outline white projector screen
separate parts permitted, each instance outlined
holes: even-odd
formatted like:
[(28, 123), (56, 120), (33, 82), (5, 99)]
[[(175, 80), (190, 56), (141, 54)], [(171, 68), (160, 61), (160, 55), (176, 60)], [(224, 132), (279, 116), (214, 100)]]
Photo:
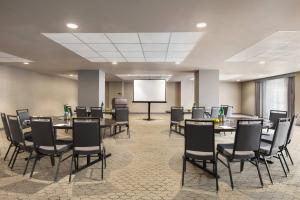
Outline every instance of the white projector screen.
[(136, 102), (166, 102), (166, 81), (164, 80), (134, 80), (134, 90), (133, 101)]

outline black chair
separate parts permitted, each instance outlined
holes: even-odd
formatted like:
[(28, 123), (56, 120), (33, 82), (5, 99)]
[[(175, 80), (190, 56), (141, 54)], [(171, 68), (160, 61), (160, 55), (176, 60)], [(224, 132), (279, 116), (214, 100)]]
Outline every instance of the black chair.
[(90, 160), (90, 156), (95, 155), (100, 159), (92, 162), (92, 165), (99, 161), (102, 161), (101, 172), (101, 179), (103, 179), (103, 164), (106, 168), (106, 161), (105, 148), (103, 143), (103, 139), (101, 134), (100, 123), (100, 118), (73, 118), (73, 151), (71, 164), (69, 178), (69, 182), (71, 182), (72, 171), (73, 166), (73, 162), (75, 162), (75, 172), (79, 169), (78, 162), (79, 156), (83, 156), (87, 157), (87, 166), (91, 165)]
[(268, 132), (269, 130), (270, 129), (275, 130), (276, 127), (278, 122), (278, 119), (283, 118), (287, 118), (288, 116), (288, 115), (287, 111), (274, 110), (270, 110), (269, 119), (272, 122), (272, 126), (268, 128)]
[(29, 125), (24, 122), (27, 121), (29, 122), (30, 120), (29, 110), (27, 109), (18, 109), (20, 110), (16, 110), (17, 116), (19, 116), (20, 122), (23, 129), (28, 128), (29, 128)]
[(7, 157), (12, 146), (13, 148), (14, 144), (11, 139), (11, 135), (8, 123), (7, 118), (5, 113), (1, 113), (1, 117), (4, 130), (6, 137), (9, 142), (10, 143), (8, 148), (4, 157), (4, 159), (5, 161)]
[(79, 118), (84, 117), (88, 117), (88, 115), (87, 108), (84, 106), (77, 106), (76, 109), (76, 113), (77, 117), (81, 117)]
[(289, 129), (290, 125), (290, 119), (286, 118), (280, 118), (282, 119), (278, 119), (274, 133), (274, 136), (271, 144), (266, 142), (262, 141), (260, 146), (259, 153), (262, 157), (266, 166), (269, 177), (272, 184), (273, 184), (273, 181), (271, 176), (266, 158), (269, 158), (274, 157), (279, 159), (284, 172), (285, 176), (287, 176), (287, 174), (281, 158), (282, 155), (282, 157), (285, 163), (286, 163), (286, 161), (283, 155), (284, 146), (285, 146)]
[(217, 162), (215, 154), (215, 144), (214, 125), (214, 121), (202, 120), (185, 120), (185, 132), (184, 136), (185, 140), (185, 145), (183, 158), (182, 181), (182, 187), (184, 184), (184, 174), (186, 171), (186, 160), (192, 160), (195, 162), (204, 161), (202, 162), (211, 161), (213, 164), (213, 172), (215, 176), (216, 180), (216, 190), (218, 190), (218, 183), (217, 166)]
[(221, 109), (222, 107), (224, 111), (224, 115), (227, 117), (231, 117), (232, 115), (233, 106), (225, 105), (221, 105)]
[(211, 112), (210, 117), (213, 118), (218, 118), (219, 116), (220, 107), (211, 107)]
[(91, 110), (90, 117), (95, 118), (103, 118), (103, 116), (102, 107), (91, 107)]
[(25, 139), (21, 125), (21, 123), (19, 117), (17, 116), (8, 115), (7, 117), (10, 131), (11, 135), (11, 139), (13, 143), (16, 147), (11, 158), (9, 165), (11, 164), (10, 168), (13, 169), (15, 162), (19, 154), (20, 153), (25, 152), (29, 153), (29, 157), (26, 164), (23, 174), (24, 175), (26, 173), (29, 161), (31, 158), (33, 150), (33, 144), (32, 142)]
[[(182, 107), (178, 107), (174, 106), (172, 107), (171, 108), (171, 112), (170, 129), (169, 136), (170, 136), (173, 130), (172, 129), (173, 126), (175, 126), (175, 130), (178, 134), (179, 133), (181, 133), (181, 129), (179, 125), (180, 122), (184, 120), (184, 108)], [(178, 126), (179, 128), (179, 132), (178, 131)]]
[[(232, 189), (234, 189), (233, 179), (231, 171), (230, 162), (237, 162), (235, 161), (241, 162), (240, 171), (243, 171), (244, 161), (248, 161), (256, 166), (258, 173), (261, 185), (263, 188), (263, 183), (260, 172), (259, 165), (259, 157), (258, 150), (259, 152), (261, 133), (262, 133), (263, 121), (261, 120), (237, 120), (237, 128), (234, 143), (228, 144), (218, 144), (217, 147), (217, 159), (228, 168), (230, 179)], [(226, 159), (226, 163), (218, 157), (219, 153)]]
[(114, 126), (114, 133), (116, 136), (117, 130), (118, 127), (121, 132), (122, 125), (127, 127), (127, 134), (129, 137), (130, 139), (130, 135), (129, 118), (129, 112), (128, 107), (118, 107), (116, 108), (115, 109), (115, 120), (116, 122)]
[(68, 105), (66, 105), (66, 107), (72, 118), (73, 114), (72, 107)]
[(32, 177), (37, 161), (41, 158), (45, 156), (49, 156), (51, 160), (52, 166), (54, 166), (55, 161), (55, 157), (59, 157), (58, 162), (56, 167), (56, 171), (54, 177), (54, 181), (56, 181), (58, 175), (60, 164), (61, 163), (63, 154), (67, 152), (71, 149), (71, 142), (58, 140), (56, 139), (56, 135), (54, 130), (53, 127), (52, 119), (49, 117), (32, 117), (30, 122), (32, 131), (32, 137), (34, 145), (34, 149), (36, 153), (36, 155), (33, 166), (31, 172), (30, 177)]
[(205, 107), (193, 107), (192, 110), (192, 119), (199, 119), (203, 118), (201, 119), (205, 118)]

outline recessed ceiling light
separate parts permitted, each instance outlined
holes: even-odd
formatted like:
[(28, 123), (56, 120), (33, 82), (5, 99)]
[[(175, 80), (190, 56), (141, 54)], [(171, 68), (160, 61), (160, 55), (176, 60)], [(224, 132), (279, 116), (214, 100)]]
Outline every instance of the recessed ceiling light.
[(174, 63), (178, 65), (181, 63), (178, 61), (176, 62)]
[(237, 79), (239, 80), (235, 80), (238, 82), (240, 82), (240, 79)]
[(114, 65), (119, 64), (115, 61), (113, 61), (112, 64)]
[(30, 62), (25, 62), (22, 64), (28, 65), (29, 63)]
[(71, 77), (73, 77), (73, 74), (68, 75)]
[(199, 28), (205, 28), (207, 25), (207, 23), (203, 22), (199, 23), (197, 23), (196, 27)]
[(66, 26), (71, 29), (77, 29), (78, 27), (78, 25), (73, 23), (67, 23)]
[(259, 64), (263, 65), (267, 63), (265, 61), (261, 61), (260, 60)]

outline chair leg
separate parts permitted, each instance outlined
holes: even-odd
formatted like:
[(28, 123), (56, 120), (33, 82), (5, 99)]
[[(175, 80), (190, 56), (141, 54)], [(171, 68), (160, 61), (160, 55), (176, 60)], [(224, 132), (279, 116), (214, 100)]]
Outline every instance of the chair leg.
[(182, 158), (183, 163), (182, 172), (182, 179), (181, 184), (183, 187), (184, 183), (184, 175), (186, 171), (186, 160), (184, 155)]
[(256, 166), (258, 173), (261, 185), (263, 188), (263, 182), (260, 171), (258, 158), (256, 158), (255, 161), (256, 162)]
[(127, 134), (130, 140), (131, 134), (130, 136), (129, 124), (127, 126)]
[(264, 163), (266, 167), (268, 174), (270, 180), (273, 185), (273, 182), (272, 177), (270, 173), (268, 164), (266, 158), (263, 156)]
[(244, 168), (244, 160), (241, 160), (240, 163), (240, 172), (242, 172)]
[(280, 154), (281, 152), (282, 157), (288, 172), (290, 172), (290, 170), (287, 163), (283, 153), (281, 150)]
[(103, 150), (104, 158), (104, 168), (106, 168), (106, 150), (104, 146)]
[(69, 172), (69, 184), (71, 181), (72, 175), (72, 171), (74, 159), (74, 154), (72, 154), (71, 164)]
[(15, 154), (17, 150), (17, 147), (15, 147), (15, 148), (12, 155), (11, 156), (8, 166), (10, 167), (12, 161), (13, 161)]
[(62, 157), (62, 153), (60, 156), (59, 154), (59, 158), (56, 168), (56, 170), (54, 178), (54, 182), (58, 181), (57, 180), (58, 175), (59, 171), (60, 164)]
[(13, 169), (15, 162), (19, 154), (20, 150), (19, 146), (18, 149), (15, 155), (15, 157), (12, 163), (11, 169)]
[(170, 124), (169, 137), (171, 136), (172, 130), (172, 124)]
[(218, 191), (219, 190), (218, 177), (217, 162), (217, 158), (214, 162), (213, 169), (214, 167), (214, 171), (216, 182), (216, 190)]
[(30, 175), (30, 179), (32, 176), (36, 165), (37, 159), (38, 161), (39, 154), (37, 154), (35, 159), (33, 165)]
[(231, 185), (232, 191), (234, 189), (234, 185), (233, 182), (231, 169), (229, 160), (227, 158), (227, 164), (230, 178)]
[(101, 157), (101, 180), (103, 180), (103, 176), (104, 164), (104, 158), (105, 156), (103, 151), (102, 150)]
[(26, 161), (26, 165), (23, 173), (23, 177), (25, 175), (27, 171), (28, 165), (31, 159), (33, 151), (30, 152), (27, 162)]
[(294, 164), (294, 163), (289, 152), (287, 147), (286, 146), (285, 150), (292, 164), (293, 166)]
[(55, 166), (55, 160), (54, 156), (50, 156), (51, 163), (52, 167)]
[(281, 158), (281, 154), (279, 153), (277, 154), (281, 164), (283, 170), (286, 177), (287, 177), (287, 173), (283, 164), (283, 162)]
[(5, 161), (11, 148), (13, 144), (11, 142), (10, 144), (5, 155), (4, 160)]

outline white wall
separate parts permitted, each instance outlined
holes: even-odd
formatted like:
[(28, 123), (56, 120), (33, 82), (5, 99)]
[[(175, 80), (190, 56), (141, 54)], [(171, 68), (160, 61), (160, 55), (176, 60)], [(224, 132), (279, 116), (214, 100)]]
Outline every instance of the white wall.
[(220, 105), (228, 105), (233, 106), (233, 112), (236, 113), (241, 113), (242, 109), (241, 103), (242, 99), (241, 100), (242, 96), (241, 83), (235, 82), (220, 82), (219, 85), (219, 101)]
[(9, 114), (16, 114), (16, 109), (28, 108), (30, 110), (30, 114), (35, 115), (54, 116), (63, 114), (63, 105), (66, 104), (73, 106), (77, 105), (77, 81), (61, 77), (43, 74), (13, 67), (0, 66), (0, 111)]
[(251, 115), (255, 115), (255, 83), (254, 81), (250, 81), (248, 82), (243, 82), (242, 85), (242, 113), (244, 114)]

